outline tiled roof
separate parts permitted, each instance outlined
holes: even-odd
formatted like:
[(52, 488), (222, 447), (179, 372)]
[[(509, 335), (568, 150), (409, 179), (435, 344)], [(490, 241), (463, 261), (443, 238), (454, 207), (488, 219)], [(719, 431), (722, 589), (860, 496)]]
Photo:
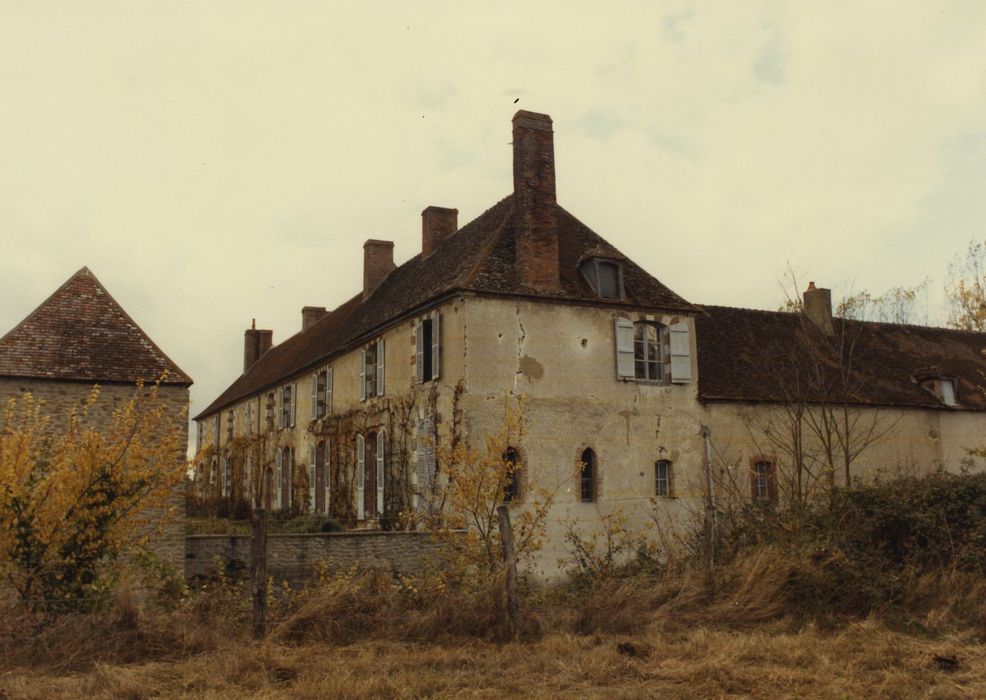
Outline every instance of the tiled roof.
[(110, 295), (89, 269), (84, 266), (20, 323), (0, 339), (0, 376), (103, 382), (120, 382), (133, 383), (140, 379), (150, 382), (156, 381), (166, 369), (168, 373), (165, 383), (175, 385), (191, 385), (192, 379), (161, 351)]
[[(514, 198), (511, 194), (445, 240), (426, 258), (416, 256), (395, 269), (365, 301), (360, 293), (308, 328), (272, 348), (195, 418), (200, 418), (274, 385), (343, 351), (390, 323), (452, 292), (465, 291), (488, 294), (518, 295), (592, 304), (648, 308), (658, 310), (695, 312), (696, 308), (655, 279), (561, 207), (556, 210), (560, 255), (561, 285), (557, 292), (543, 293), (524, 286), (519, 280), (514, 263)], [(578, 262), (589, 255), (623, 259), (623, 275), (626, 298), (620, 301), (600, 299), (585, 282), (578, 269)]]
[[(943, 408), (938, 398), (919, 383), (925, 379), (944, 378), (955, 379), (959, 409), (986, 410), (986, 398), (981, 387), (986, 383), (986, 334), (940, 328), (834, 319), (836, 337), (827, 339), (799, 313), (761, 311), (708, 305), (696, 321), (699, 398), (704, 401), (747, 401), (780, 402), (815, 392), (819, 382), (803, 380), (809, 372), (820, 370), (830, 377), (828, 386), (838, 386), (839, 361), (829, 347), (842, 344), (851, 350), (852, 375), (840, 385), (850, 387), (849, 400), (852, 404), (916, 408)], [(800, 390), (797, 382), (805, 381)]]

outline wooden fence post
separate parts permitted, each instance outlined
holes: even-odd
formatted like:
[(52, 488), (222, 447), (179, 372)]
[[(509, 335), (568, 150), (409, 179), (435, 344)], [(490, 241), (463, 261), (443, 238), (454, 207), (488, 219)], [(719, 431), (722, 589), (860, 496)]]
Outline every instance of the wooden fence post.
[(254, 509), (254, 516), (252, 522), (251, 560), (251, 572), (253, 607), (253, 634), (256, 639), (261, 639), (266, 635), (267, 625), (267, 513), (265, 508)]
[(516, 561), (512, 530), (509, 514), (509, 509), (506, 504), (502, 504), (497, 507), (498, 521), (500, 531), (503, 557), (506, 569), (506, 592), (507, 610), (513, 630), (516, 634), (518, 627), (519, 606)]

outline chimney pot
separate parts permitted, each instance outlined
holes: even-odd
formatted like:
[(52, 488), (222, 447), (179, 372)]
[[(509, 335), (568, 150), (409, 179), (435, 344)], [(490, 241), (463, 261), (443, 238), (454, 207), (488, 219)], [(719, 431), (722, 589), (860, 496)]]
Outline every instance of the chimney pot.
[(302, 330), (304, 331), (324, 316), (326, 315), (327, 311), (326, 307), (308, 306), (302, 307)]
[(516, 232), (515, 260), (521, 283), (540, 291), (557, 290), (560, 286), (559, 248), (556, 220), (556, 192), (552, 121), (550, 116), (521, 110), (513, 116), (513, 128), (514, 221)]
[(364, 243), (363, 299), (365, 300), (386, 278), (395, 268), (393, 253), (394, 242), (371, 239)]
[(458, 210), (454, 209), (435, 206), (429, 206), (422, 211), (422, 257), (427, 257), (449, 236), (456, 232)]
[(831, 295), (830, 289), (816, 287), (814, 282), (810, 282), (808, 288), (803, 294), (803, 308), (805, 314), (819, 330), (830, 336), (835, 334), (832, 316)]

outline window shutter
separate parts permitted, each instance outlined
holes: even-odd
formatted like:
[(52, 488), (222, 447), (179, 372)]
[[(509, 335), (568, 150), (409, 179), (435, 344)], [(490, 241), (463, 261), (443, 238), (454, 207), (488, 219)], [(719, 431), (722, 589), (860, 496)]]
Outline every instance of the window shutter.
[(291, 401), (290, 406), (291, 410), (290, 419), (290, 424), (293, 428), (296, 424), (297, 406), (299, 402), (299, 398), (297, 388), (297, 382), (291, 386)]
[[(327, 437), (324, 444), (324, 512), (326, 515), (330, 514), (331, 476), (331, 441)], [(329, 371), (331, 377), (331, 368)]]
[(384, 433), (381, 429), (376, 436), (376, 508), (378, 517), (382, 517), (384, 510), (384, 452), (385, 446)]
[(364, 500), (365, 478), (365, 441), (363, 435), (357, 433), (356, 440), (357, 464), (357, 514), (359, 521), (365, 518)]
[(360, 400), (363, 401), (366, 399), (366, 374), (367, 370), (366, 363), (366, 348), (361, 348), (360, 353), (359, 384)]
[(671, 364), (671, 383), (688, 383), (691, 379), (690, 342), (690, 334), (687, 322), (673, 324), (669, 327)]
[(616, 356), (617, 368), (617, 377), (621, 379), (635, 379), (634, 360), (634, 331), (633, 322), (626, 318), (616, 317), (615, 322)]
[(377, 363), (376, 368), (376, 396), (384, 396), (384, 375), (385, 351), (384, 340), (381, 338), (377, 343), (377, 355), (376, 359)]
[(430, 492), (430, 485), (428, 482), (428, 474), (426, 452), (427, 424), (427, 420), (423, 419), (418, 422), (416, 440), (416, 462), (417, 492), (423, 496)]
[(327, 368), (325, 391), (325, 415), (330, 415), (332, 408), (333, 384), (333, 367)]
[(419, 385), (424, 382), (424, 363), (423, 344), (424, 340), (423, 325), (420, 320), (415, 322), (415, 352), (416, 380)]
[(318, 417), (317, 407), (318, 399), (318, 383), (319, 371), (316, 371), (313, 375), (311, 381), (311, 412), (310, 416), (313, 421)]
[(315, 481), (316, 473), (316, 445), (311, 443), (309, 451), (309, 512), (314, 513), (315, 511), (316, 485)]
[(275, 471), (275, 496), (274, 503), (279, 508), (282, 500), (282, 484), (283, 462), (283, 455), (282, 450), (276, 448), (275, 457), (276, 468)]
[(431, 349), (432, 357), (432, 379), (437, 379), (440, 375), (440, 362), (441, 358), (440, 347), (440, 313), (436, 311), (432, 316), (432, 345)]
[(285, 387), (280, 387), (280, 398), (278, 414), (278, 429), (284, 428), (284, 413)]

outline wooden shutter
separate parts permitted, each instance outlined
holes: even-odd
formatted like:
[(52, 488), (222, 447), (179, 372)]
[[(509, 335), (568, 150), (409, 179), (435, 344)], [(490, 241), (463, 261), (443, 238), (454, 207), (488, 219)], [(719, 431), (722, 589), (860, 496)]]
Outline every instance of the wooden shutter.
[(324, 443), (324, 512), (326, 515), (330, 514), (331, 478), (331, 441), (327, 437)]
[(290, 424), (293, 428), (296, 424), (297, 407), (299, 402), (299, 398), (297, 390), (298, 386), (295, 382), (291, 387), (291, 401), (290, 406), (291, 410), (290, 417)]
[(424, 356), (423, 351), (424, 333), (423, 322), (419, 320), (415, 322), (415, 352), (416, 380), (419, 385), (424, 382)]
[(316, 513), (316, 448), (315, 444), (311, 444), (309, 451), (309, 512)]
[(690, 334), (689, 327), (687, 322), (672, 324), (669, 328), (671, 364), (671, 382), (676, 383), (688, 383), (691, 379), (690, 342)]
[(418, 490), (422, 495), (431, 493), (434, 484), (435, 472), (435, 446), (434, 423), (430, 418), (420, 420), (417, 427), (416, 453), (417, 457), (416, 469), (418, 486)]
[(279, 509), (282, 499), (282, 483), (283, 461), (283, 455), (282, 450), (278, 448), (275, 452), (275, 461), (276, 465), (275, 474), (275, 494), (274, 502)]
[(377, 342), (376, 355), (376, 396), (384, 396), (384, 378), (385, 348), (384, 341), (382, 338)]
[(376, 437), (376, 453), (375, 457), (376, 461), (376, 508), (378, 517), (382, 517), (384, 510), (384, 473), (385, 469), (384, 452), (385, 446), (384, 433), (382, 430), (377, 432)]
[(432, 346), (430, 350), (432, 354), (432, 379), (438, 379), (440, 375), (440, 362), (441, 358), (440, 347), (440, 313), (436, 311), (432, 316)]
[(361, 348), (360, 353), (359, 384), (360, 400), (363, 401), (366, 399), (366, 374), (367, 370), (366, 363), (366, 348)]
[(615, 330), (617, 377), (621, 379), (635, 379), (634, 360), (634, 329), (633, 322), (625, 318), (617, 317), (615, 321)]
[(313, 421), (318, 417), (318, 379), (321, 371), (317, 371), (312, 375), (311, 386), (311, 412), (310, 416)]
[(365, 480), (365, 441), (363, 435), (357, 433), (356, 440), (357, 466), (357, 514), (359, 521), (365, 518), (364, 498)]
[(328, 367), (326, 371), (325, 400), (325, 415), (330, 415), (332, 408), (333, 386), (333, 367)]
[(284, 399), (285, 387), (281, 387), (279, 391), (280, 395), (280, 399), (278, 408), (277, 412), (278, 416), (278, 420), (277, 425), (279, 429), (284, 427)]

